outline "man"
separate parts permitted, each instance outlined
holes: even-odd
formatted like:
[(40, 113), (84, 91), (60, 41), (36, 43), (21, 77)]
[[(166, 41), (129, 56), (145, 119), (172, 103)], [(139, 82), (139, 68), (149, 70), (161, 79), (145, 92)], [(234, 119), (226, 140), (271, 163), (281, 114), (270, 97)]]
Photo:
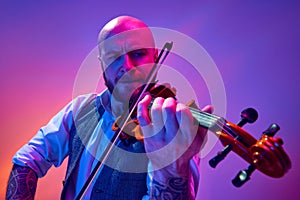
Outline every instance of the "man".
[[(104, 78), (107, 89), (98, 95), (92, 94), (81, 96), (75, 99), (65, 107), (25, 145), (16, 153), (13, 159), (14, 164), (8, 184), (7, 193), (7, 199), (30, 199), (34, 198), (38, 178), (43, 177), (52, 165), (60, 166), (65, 158), (69, 157), (67, 172), (61, 199), (73, 199), (77, 197), (99, 160), (104, 164), (84, 193), (83, 199), (195, 199), (199, 178), (199, 158), (197, 154), (203, 144), (206, 132), (195, 125), (193, 117), (187, 107), (172, 98), (165, 98), (158, 97), (153, 100), (147, 92), (138, 104), (137, 117), (143, 140), (141, 141), (132, 136), (132, 130), (123, 131), (106, 158), (105, 153), (115, 133), (111, 128), (118, 117), (128, 112), (128, 106), (130, 98), (137, 95), (137, 89), (143, 85), (156, 59), (158, 54), (151, 31), (143, 22), (135, 18), (127, 16), (120, 16), (107, 23), (100, 32), (98, 40), (99, 54), (99, 59), (102, 65)], [(211, 112), (211, 107), (206, 107), (205, 111)]]

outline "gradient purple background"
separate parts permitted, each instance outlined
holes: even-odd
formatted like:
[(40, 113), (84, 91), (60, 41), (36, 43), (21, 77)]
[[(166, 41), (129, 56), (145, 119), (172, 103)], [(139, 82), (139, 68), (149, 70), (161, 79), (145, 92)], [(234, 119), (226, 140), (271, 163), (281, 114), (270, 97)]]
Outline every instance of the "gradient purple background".
[[(238, 190), (231, 185), (231, 180), (239, 170), (244, 168), (248, 165), (232, 154), (215, 169), (208, 167), (208, 160), (222, 147), (218, 143), (209, 156), (204, 158), (201, 165), (202, 175), (198, 198), (205, 200), (236, 199), (253, 200), (271, 199), (275, 200), (286, 199), (299, 199), (299, 190), (297, 186), (300, 180), (299, 147), (300, 135), (298, 129), (300, 118), (298, 105), (300, 101), (299, 70), (300, 52), (300, 1), (294, 1), (236, 1), (206, 1), (192, 1), (186, 0), (181, 3), (158, 1), (130, 1), (126, 3), (119, 1), (109, 1), (102, 3), (92, 1), (53, 3), (43, 3), (35, 1), (9, 1), (0, 3), (0, 42), (1, 46), (0, 65), (1, 114), (0, 159), (1, 172), (0, 177), (0, 197), (4, 197), (6, 184), (11, 166), (11, 159), (16, 150), (32, 137), (40, 126), (44, 124), (64, 105), (71, 99), (75, 77), (82, 61), (95, 46), (98, 32), (103, 24), (115, 16), (123, 14), (133, 15), (143, 20), (150, 26), (169, 28), (185, 33), (200, 43), (212, 57), (222, 74), (227, 94), (227, 119), (237, 123), (241, 109), (250, 106), (256, 107), (260, 115), (257, 123), (244, 127), (257, 138), (273, 121), (281, 125), (281, 131), (277, 134), (284, 139), (284, 147), (289, 154), (293, 165), (292, 169), (281, 179), (270, 178), (258, 172), (253, 173), (251, 181)], [(39, 181), (37, 199), (59, 199), (66, 163), (59, 169), (52, 168), (46, 177)]]

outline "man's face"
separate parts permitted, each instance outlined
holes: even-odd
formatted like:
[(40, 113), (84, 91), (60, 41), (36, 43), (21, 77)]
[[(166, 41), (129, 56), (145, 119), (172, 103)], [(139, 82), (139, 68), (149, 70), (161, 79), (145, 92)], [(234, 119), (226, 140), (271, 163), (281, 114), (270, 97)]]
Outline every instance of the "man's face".
[(129, 100), (133, 93), (136, 89), (144, 84), (145, 80), (149, 73), (153, 65), (157, 55), (156, 49), (155, 51), (154, 47), (153, 40), (151, 35), (149, 35), (149, 30), (141, 29), (123, 32), (112, 36), (105, 40), (99, 47), (100, 58), (104, 72), (106, 84), (109, 90), (114, 96), (117, 100), (125, 102)]

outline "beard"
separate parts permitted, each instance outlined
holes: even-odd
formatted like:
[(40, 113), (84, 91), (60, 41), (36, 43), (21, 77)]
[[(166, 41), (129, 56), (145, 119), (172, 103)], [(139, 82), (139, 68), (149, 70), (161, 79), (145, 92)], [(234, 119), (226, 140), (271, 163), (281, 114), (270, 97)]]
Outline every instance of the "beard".
[(113, 83), (109, 82), (106, 77), (105, 73), (103, 73), (103, 76), (105, 84), (108, 90), (112, 95), (113, 93), (114, 87)]
[[(120, 79), (121, 78), (116, 78), (114, 81), (114, 83), (106, 78), (105, 74), (103, 74), (104, 81), (107, 88), (110, 93), (116, 100), (127, 104), (128, 106), (133, 99), (137, 98), (139, 91), (141, 87), (140, 86), (126, 89), (118, 87), (117, 84)], [(134, 85), (135, 83), (133, 82), (132, 84)]]
[[(125, 89), (117, 86), (119, 84), (117, 84), (120, 79), (116, 78), (113, 83), (107, 79), (105, 74), (103, 74), (104, 81), (107, 88), (110, 93), (116, 100), (124, 103), (128, 106), (131, 107), (134, 102), (136, 102), (136, 101), (140, 95), (145, 96), (141, 94), (140, 94), (146, 85), (147, 84), (139, 84), (139, 85), (135, 87), (130, 87)], [(146, 92), (150, 91), (157, 81), (153, 81), (155, 82), (149, 84), (147, 90), (146, 88)], [(132, 85), (137, 84), (133, 82)]]

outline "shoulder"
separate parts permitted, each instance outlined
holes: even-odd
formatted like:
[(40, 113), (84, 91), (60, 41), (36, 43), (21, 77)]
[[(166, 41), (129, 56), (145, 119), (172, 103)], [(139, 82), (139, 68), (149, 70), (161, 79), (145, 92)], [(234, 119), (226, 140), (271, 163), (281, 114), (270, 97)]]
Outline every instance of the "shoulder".
[(98, 95), (97, 93), (88, 93), (90, 94), (86, 94), (80, 95), (73, 99), (72, 102), (75, 105), (83, 105), (90, 102), (94, 100)]
[(107, 95), (107, 91), (105, 89), (103, 92), (99, 93), (92, 93), (80, 95), (73, 99), (71, 104), (74, 116), (76, 117), (79, 114), (83, 112), (84, 113), (88, 112), (91, 110), (95, 109), (99, 109), (99, 106), (101, 109), (105, 109), (102, 107), (105, 107), (104, 102), (103, 102)]
[(72, 107), (73, 110), (75, 111), (90, 103), (94, 101), (98, 95), (97, 93), (88, 93), (90, 94), (86, 94), (80, 95), (74, 98), (71, 103)]
[(101, 101), (102, 104), (107, 101), (108, 98), (109, 100), (109, 95), (107, 90), (105, 90), (100, 93), (91, 93), (80, 95), (75, 98), (72, 100), (72, 104), (75, 106), (79, 106), (79, 107), (87, 104), (90, 103), (96, 99), (100, 101)]

